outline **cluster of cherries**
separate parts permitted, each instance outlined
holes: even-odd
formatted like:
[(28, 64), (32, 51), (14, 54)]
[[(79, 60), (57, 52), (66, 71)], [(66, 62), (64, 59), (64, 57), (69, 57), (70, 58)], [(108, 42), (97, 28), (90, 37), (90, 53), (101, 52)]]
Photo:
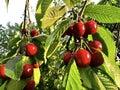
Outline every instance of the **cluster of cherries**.
[[(25, 78), (23, 79), (29, 78), (33, 76), (33, 68), (39, 68), (39, 64), (37, 61), (36, 63), (31, 65), (32, 64), (26, 64), (23, 66), (23, 70), (22, 73), (21, 78)], [(36, 45), (33, 43), (28, 43), (23, 47), (25, 47), (25, 51), (28, 56), (33, 56), (37, 53), (38, 49)], [(6, 64), (2, 64), (0, 67), (0, 78), (6, 79), (10, 78), (5, 74), (5, 68)], [(34, 80), (30, 80), (24, 88), (23, 90), (33, 90), (35, 86), (35, 81)], [(39, 35), (39, 33), (37, 29), (33, 29), (30, 33), (31, 37), (34, 37)], [(29, 32), (28, 31), (27, 28), (25, 31)]]
[[(82, 43), (80, 42), (81, 40), (81, 39), (86, 42), (86, 44), (85, 44), (87, 48), (80, 47), (74, 50), (75, 51), (71, 50), (66, 50), (68, 51), (64, 54), (63, 59), (64, 64), (67, 65), (72, 57), (73, 58), (74, 58), (76, 63), (78, 67), (85, 67), (89, 66), (93, 67), (97, 67), (103, 64), (104, 60), (102, 54), (99, 52), (102, 51), (102, 43), (99, 41), (98, 40), (88, 41), (87, 42), (84, 40), (86, 40), (88, 35), (92, 35), (96, 33), (97, 31), (98, 26), (96, 22), (94, 20), (90, 20), (88, 21), (85, 23), (84, 23), (81, 21), (79, 21), (69, 26), (67, 30), (63, 33), (62, 37), (66, 37), (64, 36), (68, 35), (72, 37), (73, 35), (73, 37), (78, 39), (79, 40), (79, 43)], [(78, 42), (74, 42), (77, 43), (78, 43)], [(80, 44), (78, 44), (80, 45), (82, 44)]]

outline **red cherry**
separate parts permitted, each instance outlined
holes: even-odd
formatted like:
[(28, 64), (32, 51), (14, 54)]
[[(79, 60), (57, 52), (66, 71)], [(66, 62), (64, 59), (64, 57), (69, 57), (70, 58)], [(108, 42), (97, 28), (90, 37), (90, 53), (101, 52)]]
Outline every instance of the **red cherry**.
[(33, 74), (33, 66), (29, 64), (25, 64), (23, 68), (22, 77), (23, 78), (28, 78), (32, 76)]
[(40, 66), (38, 61), (35, 61), (37, 62), (33, 64), (33, 68), (39, 68), (39, 66)]
[(29, 43), (25, 45), (26, 54), (30, 56), (33, 56), (37, 53), (38, 49), (36, 45), (32, 43)]
[(6, 74), (5, 73), (5, 64), (2, 64), (0, 67), (0, 77), (4, 79), (7, 79), (8, 78)]
[(74, 24), (71, 24), (65, 32), (63, 33), (62, 37), (65, 37), (67, 35), (72, 36), (73, 34), (73, 28)]
[(97, 40), (89, 42), (88, 46), (89, 46), (93, 53), (98, 51), (94, 50), (97, 49), (98, 49), (102, 51), (102, 43), (100, 41)]
[(75, 51), (74, 56), (74, 60), (75, 58), (76, 64), (80, 67), (87, 67), (90, 63), (91, 59), (91, 55), (87, 50), (81, 49), (77, 49), (79, 50)]
[(83, 23), (82, 22), (78, 22), (76, 23), (75, 23), (73, 27), (74, 31), (74, 35), (76, 38), (80, 38), (79, 37), (84, 35), (85, 31), (85, 27)]
[(37, 29), (33, 29), (30, 33), (31, 37), (34, 37), (39, 35), (39, 33)]
[(66, 66), (69, 62), (72, 56), (72, 51), (67, 51), (69, 52), (66, 52), (63, 58), (63, 61)]
[(34, 90), (35, 86), (35, 81), (34, 80), (30, 80), (24, 88), (23, 90)]
[(90, 61), (90, 66), (95, 67), (97, 67), (103, 64), (104, 62), (104, 60), (102, 54), (100, 52), (96, 52), (92, 54), (91, 63)]
[(89, 20), (91, 21), (87, 21), (85, 24), (86, 32), (84, 33), (91, 34), (95, 34), (97, 30), (98, 26), (96, 22), (93, 20)]

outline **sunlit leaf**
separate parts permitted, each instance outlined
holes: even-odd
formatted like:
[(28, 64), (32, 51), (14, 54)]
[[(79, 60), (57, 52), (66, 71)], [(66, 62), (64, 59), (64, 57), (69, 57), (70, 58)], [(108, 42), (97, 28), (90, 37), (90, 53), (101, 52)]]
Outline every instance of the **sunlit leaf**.
[[(95, 72), (101, 83), (102, 83), (106, 90), (118, 90), (117, 86), (115, 84), (114, 80), (104, 71), (98, 68), (93, 68), (94, 74)], [(103, 90), (102, 88), (101, 90)]]
[(111, 79), (112, 78), (108, 76), (107, 73), (103, 72), (100, 71), (102, 70), (98, 70), (98, 68), (96, 72), (92, 70), (91, 71), (90, 75), (89, 75), (91, 79), (91, 82), (95, 82), (91, 84), (93, 85), (92, 86), (94, 90), (118, 90), (117, 86), (115, 85)]
[(104, 23), (115, 23), (120, 22), (120, 8), (114, 6), (106, 5), (88, 5), (85, 10), (84, 15), (88, 15), (87, 16), (96, 20), (99, 22)]
[(79, 72), (76, 65), (75, 61), (71, 60), (71, 62), (69, 64), (66, 68), (66, 70), (63, 82), (63, 86), (65, 90), (83, 90), (82, 83), (80, 79), (81, 79), (80, 76)]
[(115, 62), (113, 62), (110, 60), (109, 59), (104, 53), (102, 53), (104, 60), (103, 68), (101, 69), (104, 69), (108, 74), (109, 75), (110, 75), (118, 87), (120, 88), (120, 70), (118, 66)]
[(46, 11), (50, 6), (52, 2), (52, 0), (38, 0), (37, 6), (36, 9), (36, 19), (38, 26), (41, 26), (41, 20), (40, 22), (41, 18), (43, 18), (44, 14), (45, 16)]

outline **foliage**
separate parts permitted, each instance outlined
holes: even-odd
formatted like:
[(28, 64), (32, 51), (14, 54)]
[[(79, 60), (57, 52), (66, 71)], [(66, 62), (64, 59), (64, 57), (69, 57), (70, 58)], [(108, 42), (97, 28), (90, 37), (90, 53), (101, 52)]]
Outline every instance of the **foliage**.
[[(0, 46), (4, 48), (6, 54), (0, 57), (1, 59), (0, 60), (1, 64), (6, 64), (5, 73), (9, 78), (8, 80), (4, 80), (0, 77), (0, 90), (12, 90), (14, 86), (14, 88), (19, 90), (23, 89), (29, 80), (34, 79), (35, 81), (36, 86), (35, 90), (119, 90), (120, 86), (120, 71), (118, 63), (117, 65), (115, 60), (116, 50), (116, 46), (115, 42), (111, 28), (107, 28), (108, 23), (114, 24), (120, 22), (120, 16), (118, 15), (120, 12), (120, 8), (115, 4), (120, 3), (114, 0), (101, 0), (101, 2), (96, 5), (92, 3), (88, 0), (87, 1), (81, 0), (59, 0), (60, 2), (55, 1), (51, 0), (38, 0), (37, 6), (36, 9), (36, 15), (35, 15), (37, 23), (37, 26), (40, 33), (39, 35), (35, 37), (31, 37), (29, 34), (25, 36), (24, 37), (22, 33), (21, 35), (21, 29), (23, 28), (16, 24), (15, 27), (8, 24), (8, 29), (5, 29), (7, 28), (1, 26), (1, 42)], [(97, 67), (93, 67), (89, 66), (85, 68), (79, 67), (76, 64), (74, 58), (71, 58), (69, 63), (67, 64), (69, 65), (64, 65), (62, 59), (66, 51), (66, 45), (68, 45), (70, 39), (70, 43), (69, 48), (75, 50), (74, 40), (73, 38), (72, 40), (70, 36), (65, 36), (64, 38), (60, 38), (63, 34), (71, 24), (78, 21), (78, 16), (79, 14), (82, 19), (84, 23), (88, 20), (93, 19), (97, 21), (98, 25), (98, 29), (96, 34), (92, 35), (88, 35), (88, 40), (98, 40), (102, 43), (103, 47), (103, 51), (99, 51), (102, 55), (104, 62), (101, 66)], [(40, 64), (40, 68), (34, 69), (34, 73), (33, 76), (27, 79), (21, 79), (22, 69), (23, 71), (23, 66), (26, 64), (32, 64), (36, 62), (37, 60)], [(38, 49), (38, 53), (34, 56), (29, 56), (25, 54), (24, 45), (29, 42), (34, 43), (37, 45)], [(31, 28), (35, 27), (36, 26), (29, 24), (28, 25), (29, 31), (33, 30)], [(83, 17), (80, 12), (82, 9)], [(8, 0), (6, 5), (8, 5), (9, 0)], [(3, 52), (0, 52), (1, 56)], [(86, 4), (84, 3), (87, 2)], [(108, 4), (110, 5), (105, 5)]]

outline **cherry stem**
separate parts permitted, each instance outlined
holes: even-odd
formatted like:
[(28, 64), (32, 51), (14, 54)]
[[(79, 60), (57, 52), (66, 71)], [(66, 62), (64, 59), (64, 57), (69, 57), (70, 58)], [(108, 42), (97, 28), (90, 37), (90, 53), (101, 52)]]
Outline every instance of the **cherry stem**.
[(82, 17), (87, 4), (88, 0), (85, 0), (84, 4), (78, 15), (81, 17)]
[[(24, 19), (23, 23), (24, 25), (22, 30), (25, 30), (26, 26), (26, 21), (27, 13), (29, 2), (29, 0), (26, 0), (24, 12)], [(27, 36), (25, 32), (24, 35), (22, 32), (22, 37), (24, 40), (24, 36)]]

